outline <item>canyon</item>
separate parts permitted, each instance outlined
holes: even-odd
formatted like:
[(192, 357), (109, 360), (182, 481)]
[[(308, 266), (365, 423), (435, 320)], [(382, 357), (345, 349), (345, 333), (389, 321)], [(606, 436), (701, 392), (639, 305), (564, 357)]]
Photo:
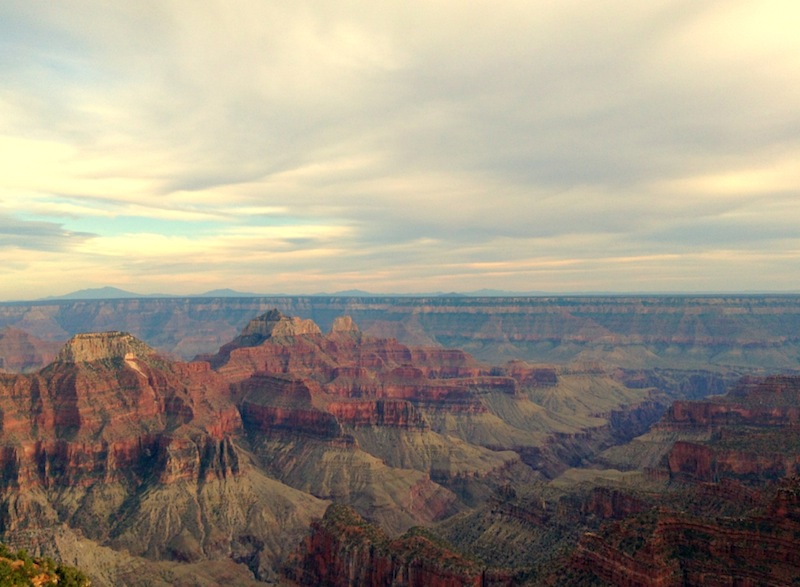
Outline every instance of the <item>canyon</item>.
[[(424, 549), (409, 548), (406, 535), (391, 543), (379, 530), (353, 514), (329, 510), (289, 561), (289, 575), (304, 585), (402, 584), (397, 578), (425, 574), (425, 584), (456, 585), (600, 585), (657, 587), (754, 585), (779, 586), (794, 585), (800, 576), (800, 470), (795, 466), (798, 449), (796, 420), (774, 416), (788, 405), (796, 405), (800, 376), (747, 379), (726, 395), (695, 402), (677, 402), (646, 437), (671, 433), (694, 441), (663, 442), (663, 458), (658, 469), (630, 471), (631, 475), (612, 475), (600, 467), (586, 469), (582, 483), (535, 488), (516, 483), (498, 489), (483, 505), (449, 518), (418, 540), (426, 540)], [(745, 431), (754, 426), (774, 438), (786, 436), (786, 441), (766, 452), (760, 435), (736, 434), (736, 448), (719, 449), (717, 445), (743, 426)], [(740, 413), (755, 405), (760, 408), (743, 419), (693, 418), (687, 414)], [(377, 570), (378, 576), (351, 578), (345, 571), (329, 578), (325, 570), (338, 568)], [(778, 455), (793, 465), (777, 469), (760, 466), (760, 459), (769, 461)], [(686, 445), (705, 448), (704, 459)], [(430, 553), (426, 560), (417, 553), (421, 551)]]
[[(0, 501), (0, 537), (14, 546), (83, 567), (97, 585), (315, 584), (550, 585), (567, 576), (577, 585), (703, 585), (716, 576), (725, 585), (743, 581), (780, 585), (799, 572), (796, 558), (797, 480), (800, 470), (800, 379), (797, 375), (799, 300), (791, 295), (729, 298), (388, 299), (278, 298), (71, 301), (0, 305)], [(751, 548), (760, 555), (734, 565), (738, 553)]]

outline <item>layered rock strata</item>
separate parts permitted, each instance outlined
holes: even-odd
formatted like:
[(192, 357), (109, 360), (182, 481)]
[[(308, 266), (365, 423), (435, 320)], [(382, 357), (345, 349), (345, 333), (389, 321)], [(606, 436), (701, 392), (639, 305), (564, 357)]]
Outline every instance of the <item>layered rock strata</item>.
[(656, 428), (661, 431), (669, 431), (693, 439), (676, 442), (666, 457), (671, 476), (706, 481), (714, 481), (727, 477), (755, 481), (800, 475), (800, 380), (798, 376), (772, 376), (765, 378), (746, 378), (728, 394), (699, 401), (676, 401)]
[(311, 534), (299, 546), (285, 568), (286, 575), (300, 585), (326, 585), (330, 586), (375, 585), (395, 586), (408, 585), (423, 585), (435, 587), (486, 586), (509, 586), (515, 584), (513, 574), (489, 570), (455, 552), (429, 534), (412, 531), (397, 539), (391, 539), (378, 528), (367, 523), (351, 509), (332, 504), (322, 520), (313, 524)]
[(70, 340), (58, 354), (55, 361), (36, 374), (0, 376), (0, 532), (12, 542), (38, 532), (37, 547), (48, 553), (57, 528), (67, 525), (92, 541), (126, 550), (133, 555), (187, 562), (238, 557), (263, 579), (273, 572), (276, 559), (286, 547), (276, 533), (297, 533), (324, 510), (324, 502), (267, 478), (253, 467), (238, 445), (243, 427), (240, 412), (230, 398), (228, 383), (205, 363), (182, 363), (169, 361), (126, 332), (82, 334)]
[[(318, 524), (302, 547), (315, 553), (298, 567), (298, 581), (318, 581), (327, 567), (340, 565), (358, 581), (423, 581), (429, 584), (507, 584), (510, 576), (459, 556), (427, 534), (411, 533), (400, 539), (386, 537), (418, 525), (429, 525), (512, 492), (512, 483), (523, 487), (590, 460), (597, 451), (619, 439), (623, 429), (637, 430), (653, 418), (659, 405), (647, 385), (629, 386), (594, 360), (567, 368), (517, 362), (490, 368), (463, 351), (433, 347), (416, 348), (361, 332), (350, 317), (330, 318), (331, 330), (326, 335), (312, 322), (271, 310), (246, 324), (241, 333), (217, 352), (189, 363), (170, 361), (131, 335), (120, 331), (74, 336), (49, 366), (31, 375), (0, 375), (0, 530), (17, 537), (64, 524), (95, 542), (140, 556), (191, 564), (228, 559), (244, 564), (256, 577), (273, 581), (276, 565), (330, 500), (349, 505), (389, 534), (351, 552), (325, 533), (333, 527), (348, 536), (350, 521), (339, 529), (340, 516)], [(614, 492), (577, 507), (581, 516), (605, 520), (637, 511), (641, 503)], [(551, 509), (516, 505), (510, 498), (496, 505), (498, 515), (517, 524), (549, 524), (555, 514)], [(374, 566), (376, 575), (351, 570), (359, 564)]]
[(510, 359), (563, 364), (586, 358), (628, 368), (734, 366), (759, 367), (771, 370), (796, 369), (800, 342), (800, 297), (792, 295), (737, 296), (429, 297), (351, 297), (337, 296), (226, 298), (190, 298), (52, 301), (0, 304), (0, 327), (12, 326), (45, 340), (65, 340), (78, 332), (117, 330), (131, 332), (158, 349), (187, 358), (214, 351), (237, 335), (253, 316), (275, 308), (289, 315), (313, 320), (327, 331), (338, 316), (348, 315), (368, 333), (379, 338), (394, 337), (407, 344), (460, 348), (497, 365)]
[[(791, 585), (800, 575), (800, 439), (797, 421), (797, 407), (800, 403), (800, 376), (775, 376), (763, 378), (745, 378), (726, 395), (693, 402), (677, 401), (649, 435), (649, 439), (672, 438), (662, 462), (669, 484), (643, 499), (619, 490), (599, 489), (586, 505), (587, 511), (615, 521), (583, 536), (570, 560), (562, 566), (575, 583), (597, 581), (623, 586), (666, 587), (720, 585)], [(555, 574), (542, 584), (555, 584)]]
[[(800, 512), (797, 508), (800, 479), (795, 477), (766, 492), (759, 505), (766, 505), (764, 514), (741, 517), (716, 518), (659, 510), (619, 522), (597, 534), (587, 534), (581, 541), (572, 559), (572, 567), (614, 585), (652, 587), (698, 587), (710, 585), (761, 585), (773, 587), (789, 585), (800, 575), (800, 538)], [(703, 497), (690, 492), (686, 498), (703, 501)]]

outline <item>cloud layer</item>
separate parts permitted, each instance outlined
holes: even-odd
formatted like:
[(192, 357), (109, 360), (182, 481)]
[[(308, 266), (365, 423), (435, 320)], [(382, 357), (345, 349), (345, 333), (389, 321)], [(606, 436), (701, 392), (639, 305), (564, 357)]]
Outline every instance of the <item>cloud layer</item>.
[(67, 3), (9, 1), (0, 8), (0, 239), (3, 262), (0, 299), (36, 298), (86, 287), (113, 285), (142, 292), (190, 293), (224, 286), (247, 291), (302, 293), (358, 288), (385, 292), (446, 291), (491, 288), (525, 291), (706, 291), (800, 290), (800, 9), (791, 1), (517, 2), (464, 4), (460, 2), (197, 2), (179, 1), (112, 3), (87, 0)]

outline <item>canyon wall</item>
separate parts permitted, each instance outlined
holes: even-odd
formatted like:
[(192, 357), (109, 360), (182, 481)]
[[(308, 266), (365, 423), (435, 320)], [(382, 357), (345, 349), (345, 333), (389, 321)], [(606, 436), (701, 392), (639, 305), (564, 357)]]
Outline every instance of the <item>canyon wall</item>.
[(214, 351), (240, 333), (252, 317), (272, 309), (316, 323), (324, 331), (330, 330), (336, 317), (348, 314), (365, 332), (380, 337), (391, 337), (414, 346), (439, 346), (464, 349), (479, 358), (496, 364), (512, 359), (563, 363), (574, 360), (601, 360), (628, 367), (723, 365), (761, 366), (771, 369), (797, 368), (800, 351), (800, 296), (616, 296), (488, 298), (472, 297), (330, 297), (184, 298), (21, 302), (0, 304), (0, 328), (11, 326), (50, 341), (62, 341), (79, 332), (117, 330), (130, 332), (161, 351), (185, 358)]
[[(674, 402), (653, 432), (668, 440), (659, 476), (628, 470), (611, 472), (619, 486), (561, 490), (546, 481), (590, 464), (602, 450), (646, 429), (675, 395), (702, 396), (721, 389), (737, 369), (702, 370), (609, 366), (605, 360), (622, 347), (628, 360), (644, 349), (659, 361), (717, 352), (728, 343), (754, 349), (734, 322), (721, 320), (737, 306), (698, 297), (689, 312), (686, 299), (660, 301), (655, 314), (675, 312), (683, 326), (645, 339), (635, 333), (650, 309), (647, 300), (591, 298), (536, 305), (524, 300), (504, 306), (511, 321), (537, 318), (540, 327), (561, 325), (557, 335), (507, 336), (475, 302), (430, 299), (409, 318), (404, 330), (430, 342), (420, 347), (371, 334), (385, 329), (385, 316), (362, 331), (351, 317), (329, 317), (326, 332), (306, 317), (290, 317), (273, 308), (247, 322), (214, 352), (189, 363), (175, 360), (121, 329), (73, 335), (47, 366), (34, 373), (0, 374), (0, 533), (19, 544), (60, 527), (112, 552), (177, 564), (241, 564), (257, 579), (278, 582), (280, 572), (301, 584), (508, 585), (535, 578), (549, 580), (532, 562), (551, 563), (534, 550), (574, 547), (563, 566), (613, 584), (667, 586), (684, 576), (700, 586), (718, 575), (729, 581), (783, 580), (797, 570), (796, 543), (800, 376), (747, 377), (726, 396)], [(516, 360), (493, 366), (459, 349), (444, 349), (435, 331), (419, 330), (426, 324), (457, 329), (460, 315), (485, 321), (476, 339), (568, 358), (568, 364)], [(138, 300), (142, 317), (158, 306), (166, 328), (204, 336), (200, 316), (178, 320), (163, 300)], [(20, 321), (52, 328), (58, 323), (46, 304)], [(479, 545), (476, 557), (463, 555), (440, 538), (444, 533), (461, 547)], [(749, 547), (756, 552), (751, 565), (730, 563)], [(762, 301), (740, 311), (750, 317), (770, 306)], [(109, 323), (133, 318), (106, 313), (100, 314)], [(724, 575), (717, 559), (734, 569)]]

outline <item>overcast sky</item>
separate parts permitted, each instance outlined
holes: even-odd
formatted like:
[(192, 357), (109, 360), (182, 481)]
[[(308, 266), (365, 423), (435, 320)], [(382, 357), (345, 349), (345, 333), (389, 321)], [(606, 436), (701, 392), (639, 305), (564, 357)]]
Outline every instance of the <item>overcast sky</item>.
[(141, 293), (198, 293), (217, 288), (263, 293), (308, 293), (360, 289), (376, 292), (472, 291), (484, 288), (545, 292), (800, 291), (800, 4), (794, 0), (424, 1), (96, 1), (4, 0), (0, 5), (0, 300), (33, 299), (106, 284)]

